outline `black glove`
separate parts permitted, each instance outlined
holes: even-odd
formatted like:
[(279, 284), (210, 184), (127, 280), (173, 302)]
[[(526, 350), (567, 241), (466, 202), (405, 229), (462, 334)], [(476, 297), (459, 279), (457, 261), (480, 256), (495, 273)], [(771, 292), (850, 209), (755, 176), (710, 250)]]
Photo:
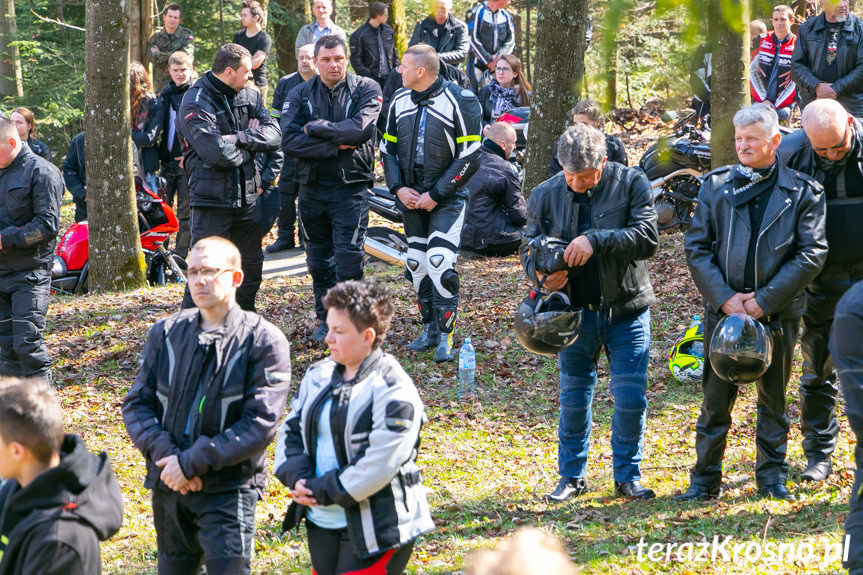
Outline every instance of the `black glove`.
[(531, 239), (528, 243), (529, 254), (534, 264), (536, 271), (545, 275), (549, 275), (559, 271), (565, 271), (569, 269), (568, 265), (564, 260), (564, 252), (569, 243), (558, 238), (542, 235)]

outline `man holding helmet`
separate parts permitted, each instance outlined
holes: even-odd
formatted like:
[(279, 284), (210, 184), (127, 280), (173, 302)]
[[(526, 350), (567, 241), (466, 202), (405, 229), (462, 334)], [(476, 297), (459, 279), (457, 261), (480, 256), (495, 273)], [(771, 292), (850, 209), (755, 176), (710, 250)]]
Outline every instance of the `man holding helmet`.
[[(785, 393), (802, 310), (802, 291), (820, 270), (826, 257), (827, 244), (824, 233), (825, 211), (823, 188), (816, 182), (776, 161), (776, 151), (781, 139), (776, 111), (765, 104), (743, 108), (734, 115), (735, 145), (740, 164), (719, 168), (705, 176), (694, 217), (685, 239), (687, 262), (694, 280), (705, 301), (705, 347), (715, 351), (709, 342), (722, 315), (744, 314), (767, 325), (772, 332), (773, 348), (771, 365), (757, 382), (758, 400), (756, 479), (761, 496), (785, 500), (795, 499), (785, 487), (788, 469), (785, 459), (789, 426), (786, 413)], [(703, 373), (703, 402), (696, 428), (696, 464), (692, 470), (689, 488), (677, 500), (703, 500), (719, 497), (723, 456), (738, 386), (724, 379), (708, 356)]]
[[(609, 387), (614, 398), (612, 446), (616, 495), (649, 499), (656, 494), (640, 484), (640, 463), (642, 458), (647, 402), (645, 397), (650, 336), (650, 305), (654, 299), (645, 260), (654, 254), (658, 244), (658, 233), (649, 182), (640, 170), (607, 161), (605, 135), (597, 129), (581, 124), (570, 127), (559, 140), (558, 158), (563, 170), (533, 190), (527, 203), (528, 219), (524, 243), (520, 250), (522, 264), (529, 279), (553, 291), (566, 291), (572, 306), (583, 308), (576, 342), (560, 352), (559, 485), (545, 500), (559, 503), (588, 490), (585, 478), (592, 416), (591, 409), (599, 350), (605, 346), (609, 358), (611, 379)], [(552, 236), (567, 242), (563, 255), (567, 268), (547, 275), (538, 272), (535, 254), (536, 237)]]

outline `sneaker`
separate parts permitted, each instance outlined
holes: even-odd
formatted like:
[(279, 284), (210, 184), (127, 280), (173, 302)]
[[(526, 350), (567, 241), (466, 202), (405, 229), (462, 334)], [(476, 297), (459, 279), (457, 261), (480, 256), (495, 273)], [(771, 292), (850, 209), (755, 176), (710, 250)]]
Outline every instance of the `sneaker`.
[(326, 323), (319, 323), (317, 327), (310, 337), (313, 341), (318, 342), (323, 342), (327, 335), (328, 331), (328, 327)]
[(547, 503), (559, 503), (581, 495), (588, 491), (588, 487), (584, 478), (561, 478), (557, 487), (552, 493), (545, 495), (543, 499)]

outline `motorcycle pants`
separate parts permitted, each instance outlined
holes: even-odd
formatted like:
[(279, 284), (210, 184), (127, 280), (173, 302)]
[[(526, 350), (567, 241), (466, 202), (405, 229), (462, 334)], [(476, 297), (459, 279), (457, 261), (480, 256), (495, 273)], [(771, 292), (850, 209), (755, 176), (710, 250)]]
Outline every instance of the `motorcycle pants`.
[(45, 317), (49, 303), (51, 274), (49, 270), (38, 269), (26, 271), (0, 270), (0, 375), (16, 377), (48, 376), (51, 363), (43, 338), (45, 326)]

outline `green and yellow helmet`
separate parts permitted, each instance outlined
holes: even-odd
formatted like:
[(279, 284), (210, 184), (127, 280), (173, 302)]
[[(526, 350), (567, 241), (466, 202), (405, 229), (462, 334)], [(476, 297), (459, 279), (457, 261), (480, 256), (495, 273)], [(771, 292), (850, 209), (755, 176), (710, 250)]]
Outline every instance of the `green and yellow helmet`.
[(704, 331), (703, 324), (696, 315), (695, 320), (682, 336), (677, 339), (671, 349), (669, 356), (669, 369), (676, 380), (680, 382), (697, 383), (701, 382), (704, 365)]

